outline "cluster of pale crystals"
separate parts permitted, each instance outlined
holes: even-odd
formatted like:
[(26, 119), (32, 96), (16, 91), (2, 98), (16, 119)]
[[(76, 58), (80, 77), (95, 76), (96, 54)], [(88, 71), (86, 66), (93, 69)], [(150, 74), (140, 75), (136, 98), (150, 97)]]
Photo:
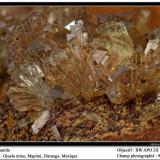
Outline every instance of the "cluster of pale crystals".
[[(120, 104), (125, 103), (136, 96), (141, 96), (152, 89), (157, 90), (158, 81), (159, 75), (157, 69), (159, 65), (159, 37), (149, 40), (149, 41), (144, 52), (142, 48), (134, 50), (134, 45), (130, 36), (124, 23), (120, 21), (110, 21), (99, 25), (97, 29), (97, 36), (93, 38), (88, 35), (82, 20), (73, 21), (64, 28), (70, 32), (66, 35), (67, 41), (66, 43), (61, 49), (56, 42), (54, 25), (52, 25), (42, 17), (32, 16), (27, 22), (23, 24), (25, 26), (19, 26), (18, 31), (22, 27), (23, 37), (19, 36), (15, 43), (12, 46), (14, 52), (12, 55), (12, 61), (10, 64), (8, 72), (10, 73), (13, 83), (8, 92), (11, 102), (18, 111), (29, 111), (28, 116), (19, 121), (19, 126), (23, 127), (29, 123), (33, 123), (32, 128), (34, 133), (38, 133), (41, 128), (46, 124), (53, 112), (55, 103), (57, 99), (70, 101), (75, 104), (80, 103), (86, 103), (90, 101), (95, 97), (107, 94), (112, 103)], [(25, 24), (30, 24), (32, 30), (28, 31)], [(20, 32), (16, 31), (16, 35)]]
[(129, 62), (124, 68), (120, 68), (120, 69), (112, 75), (117, 78), (115, 80), (112, 84), (107, 92), (108, 97), (109, 97), (112, 102), (112, 103), (123, 104), (130, 100), (135, 98), (136, 104), (141, 106), (143, 99), (146, 95), (149, 96), (155, 95), (160, 92), (159, 91), (159, 83), (160, 73), (159, 69), (160, 65), (159, 38), (159, 30), (155, 30), (152, 36), (148, 41), (148, 42), (144, 48), (144, 50), (140, 44), (134, 51), (134, 53), (131, 58)]
[[(25, 32), (24, 34), (24, 38), (20, 37), (20, 41), (15, 43), (23, 43), (22, 45), (17, 45), (18, 48), (15, 49), (15, 44), (13, 46), (15, 54), (12, 55), (13, 58), (8, 71), (10, 73), (15, 85), (11, 86), (8, 93), (10, 97), (11, 102), (18, 111), (36, 111), (33, 113), (21, 120), (18, 124), (22, 127), (29, 123), (34, 122), (32, 126), (34, 133), (38, 133), (48, 120), (54, 105), (56, 99), (67, 99), (75, 103), (84, 102), (88, 102), (95, 97), (100, 96), (105, 94), (108, 87), (113, 80), (111, 76), (117, 69), (118, 66), (123, 66), (123, 62), (128, 58), (130, 58), (133, 52), (133, 45), (123, 22), (117, 22), (113, 21), (105, 24), (98, 28), (98, 37), (89, 39), (87, 32), (85, 30), (82, 20), (73, 21), (68, 25), (64, 27), (71, 32), (67, 36), (67, 44), (65, 48), (61, 49), (56, 46), (51, 40), (46, 38), (43, 32), (47, 31), (52, 32), (50, 25), (45, 22), (42, 18), (38, 18), (36, 17), (30, 17), (32, 24), (31, 23), (32, 28), (31, 33), (35, 38), (30, 39), (30, 43), (27, 39), (25, 43)], [(23, 51), (25, 47), (25, 59), (21, 60), (19, 51)], [(36, 29), (39, 33), (33, 33)], [(26, 32), (26, 37), (30, 38)], [(40, 29), (42, 24), (43, 31)], [(40, 51), (44, 48), (43, 53)], [(43, 33), (41, 38), (41, 33)], [(48, 44), (44, 43), (48, 42)]]

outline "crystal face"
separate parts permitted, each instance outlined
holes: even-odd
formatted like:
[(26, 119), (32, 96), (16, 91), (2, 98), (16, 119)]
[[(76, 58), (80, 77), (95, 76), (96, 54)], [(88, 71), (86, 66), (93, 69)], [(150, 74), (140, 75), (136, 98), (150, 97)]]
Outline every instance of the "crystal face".
[(108, 52), (108, 54), (112, 56), (115, 55), (115, 57), (117, 61), (117, 65), (122, 63), (125, 60), (132, 56), (133, 52), (133, 46), (132, 41), (130, 37), (126, 28), (126, 27), (123, 22), (122, 22), (110, 21), (112, 22), (107, 22), (103, 24), (103, 25), (98, 28), (98, 31), (101, 36), (96, 40), (99, 42), (94, 42), (98, 45), (95, 47), (100, 48), (102, 48)]
[[(63, 54), (65, 55), (66, 59), (65, 59), (59, 63), (55, 63), (54, 67), (49, 70), (49, 76), (54, 82), (63, 87), (65, 91), (87, 102), (91, 100), (94, 97), (99, 96), (104, 94), (110, 82), (108, 80), (111, 74), (116, 70), (118, 65), (121, 64), (123, 67), (122, 61), (128, 58), (132, 55), (132, 45), (131, 40), (125, 28), (117, 31), (117, 26), (122, 25), (115, 23), (115, 26), (112, 26), (113, 29), (116, 28), (116, 30), (114, 34), (109, 31), (107, 32), (105, 27), (103, 27), (103, 31), (101, 31), (101, 35), (105, 33), (109, 35), (111, 39), (115, 40), (117, 35), (119, 39), (120, 38), (125, 38), (129, 41), (130, 49), (129, 54), (125, 51), (120, 55), (118, 60), (116, 53), (111, 46), (111, 48), (106, 48), (100, 47), (101, 43), (103, 44), (104, 40), (96, 37), (90, 42), (88, 42), (88, 37), (87, 33), (83, 31), (83, 22), (84, 21), (80, 20), (76, 22), (70, 24), (70, 29), (71, 33), (67, 34), (68, 46), (64, 49)], [(123, 44), (120, 43), (119, 46), (123, 48)], [(56, 59), (55, 57), (59, 57), (56, 55), (51, 59)], [(117, 43), (116, 41), (113, 41), (113, 45)], [(107, 39), (105, 42), (107, 47)], [(45, 66), (44, 68), (49, 68), (49, 66), (47, 67)], [(120, 26), (123, 27), (125, 26)]]
[[(10, 57), (10, 64), (8, 70), (12, 80), (8, 93), (10, 100), (16, 110), (30, 113), (18, 122), (19, 126), (23, 127), (28, 124), (33, 123), (32, 130), (36, 134), (43, 128), (54, 112), (56, 105), (65, 103), (76, 105), (81, 104), (85, 104), (91, 101), (95, 98), (103, 95), (107, 96), (111, 103), (116, 104), (125, 104), (132, 100), (138, 105), (142, 105), (143, 98), (147, 95), (151, 93), (158, 99), (159, 92), (160, 64), (159, 29), (155, 30), (146, 42), (143, 38), (140, 44), (136, 39), (143, 37), (136, 28), (127, 25), (125, 21), (118, 19), (104, 20), (102, 24), (97, 22), (97, 27), (94, 28), (94, 34), (92, 35), (87, 23), (82, 19), (77, 16), (74, 20), (72, 17), (68, 23), (61, 21), (65, 16), (69, 17), (66, 10), (63, 18), (58, 21), (54, 15), (50, 10), (45, 14), (35, 13), (19, 23), (8, 37), (8, 45)], [(53, 126), (54, 129), (57, 134), (57, 139), (61, 139), (56, 126)], [(142, 115), (141, 120), (146, 119), (145, 115)], [(94, 113), (91, 117), (95, 117)], [(146, 112), (148, 111), (146, 106)]]
[[(115, 82), (111, 85), (111, 89), (107, 91), (107, 94), (112, 102), (118, 104), (125, 103), (131, 99), (132, 99), (138, 96), (137, 100), (144, 95), (150, 92), (158, 92), (159, 88), (159, 78), (160, 74), (159, 70), (160, 64), (159, 46), (157, 42), (160, 40), (156, 38), (152, 40), (149, 40), (145, 50), (140, 50), (140, 52), (136, 52), (131, 58), (129, 65), (128, 64), (127, 69), (122, 72), (121, 73), (119, 69), (119, 73), (117, 77), (116, 75)], [(156, 44), (152, 44), (155, 43), (156, 41)]]
[(37, 119), (32, 126), (33, 131), (34, 133), (38, 133), (39, 131), (45, 124), (48, 120), (49, 118), (49, 111), (47, 110), (45, 111), (44, 111), (40, 117), (40, 118)]

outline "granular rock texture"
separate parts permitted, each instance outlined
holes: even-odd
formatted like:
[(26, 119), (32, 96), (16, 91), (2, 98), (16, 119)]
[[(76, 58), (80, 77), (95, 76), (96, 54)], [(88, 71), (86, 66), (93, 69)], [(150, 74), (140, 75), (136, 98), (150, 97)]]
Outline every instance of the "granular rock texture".
[(159, 117), (154, 118), (147, 122), (142, 122), (138, 119), (142, 111), (136, 111), (134, 102), (129, 103), (124, 106), (112, 105), (106, 97), (100, 97), (86, 105), (68, 106), (57, 106), (56, 114), (52, 118), (51, 116), (49, 120), (43, 128), (38, 134), (34, 134), (31, 129), (31, 124), (21, 128), (20, 129), (17, 123), (19, 120), (25, 116), (25, 113), (16, 112), (10, 104), (7, 104), (0, 107), (1, 111), (0, 132), (0, 140), (3, 141), (71, 141), (69, 142), (76, 141), (157, 141), (160, 139), (159, 134)]

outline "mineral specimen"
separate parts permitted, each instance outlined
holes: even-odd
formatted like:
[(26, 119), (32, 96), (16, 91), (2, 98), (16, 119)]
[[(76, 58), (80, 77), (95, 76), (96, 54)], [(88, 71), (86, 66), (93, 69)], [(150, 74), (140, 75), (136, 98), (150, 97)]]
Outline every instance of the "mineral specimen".
[(35, 134), (39, 132), (39, 131), (45, 124), (48, 120), (49, 118), (49, 111), (47, 110), (45, 111), (44, 111), (40, 117), (36, 120), (32, 126), (33, 131)]
[[(101, 96), (106, 94), (112, 103), (119, 104), (124, 104), (133, 99), (136, 103), (141, 106), (143, 97), (147, 94), (152, 93), (155, 95), (159, 93), (160, 64), (159, 39), (159, 30), (155, 30), (146, 44), (144, 37), (141, 43), (137, 44), (135, 37), (143, 36), (133, 27), (129, 27), (121, 20), (111, 20), (98, 23), (98, 26), (95, 30), (96, 34), (92, 35), (88, 34), (88, 27), (85, 27), (85, 21), (81, 20), (78, 16), (67, 24), (60, 19), (58, 26), (55, 22), (55, 17), (51, 14), (43, 14), (35, 13), (17, 25), (9, 37), (9, 43), (10, 63), (8, 72), (11, 76), (12, 82), (8, 93), (11, 101), (16, 110), (23, 112), (29, 112), (26, 118), (19, 120), (19, 126), (22, 127), (33, 122), (32, 128), (33, 132), (37, 134), (41, 128), (45, 125), (54, 111), (57, 103), (62, 103), (68, 101), (76, 105), (80, 103), (87, 103), (96, 97)], [(87, 114), (83, 114), (90, 119), (101, 119), (95, 114)], [(56, 126), (53, 127), (57, 135), (57, 139), (61, 139)]]
[[(133, 52), (133, 47), (132, 42), (123, 23), (115, 22), (111, 22), (111, 27), (105, 28), (104, 26), (108, 26), (108, 23), (106, 24), (101, 28), (100, 35), (96, 37), (89, 41), (88, 36), (83, 27), (83, 21), (77, 21), (77, 25), (74, 21), (67, 28), (71, 29), (71, 33), (67, 35), (68, 45), (63, 51), (63, 55), (64, 59), (60, 62), (53, 62), (51, 67), (47, 62), (46, 67), (44, 64), (44, 68), (47, 68), (46, 72), (47, 74), (53, 82), (63, 87), (65, 91), (69, 93), (83, 101), (86, 102), (90, 101), (93, 97), (99, 96), (104, 94), (110, 82), (110, 75), (116, 70), (119, 65), (123, 66), (123, 61), (128, 58), (130, 58)], [(120, 52), (116, 53), (116, 46), (121, 48)], [(55, 61), (59, 55), (52, 55), (54, 56), (53, 60)], [(113, 47), (109, 47), (108, 43), (112, 43)], [(119, 39), (123, 39), (120, 42)], [(118, 27), (120, 28), (118, 31)]]
[[(61, 95), (63, 99), (69, 95), (65, 93), (62, 95), (63, 91), (62, 87), (60, 87), (49, 78), (53, 75), (47, 75), (47, 64), (52, 64), (48, 70), (55, 69), (53, 65), (59, 63), (68, 57), (64, 54), (64, 50), (57, 47), (58, 46), (54, 38), (56, 33), (55, 28), (55, 24), (49, 23), (46, 16), (42, 14), (42, 15), (38, 14), (34, 14), (15, 27), (9, 40), (9, 53), (11, 54), (10, 59), (10, 63), (11, 62), (9, 66), (8, 73), (11, 74), (12, 84), (8, 92), (11, 102), (17, 110), (21, 111), (38, 112), (43, 112), (47, 109), (52, 110), (54, 107), (54, 100), (58, 98)], [(26, 124), (33, 122), (33, 118), (31, 116), (26, 119), (21, 120), (20, 126), (24, 126)], [(39, 127), (38, 129), (33, 126), (33, 130), (36, 134), (39, 130)], [(45, 120), (41, 116), (40, 119)], [(40, 125), (41, 128), (44, 125)]]
[[(135, 50), (135, 52), (132, 57), (131, 56), (130, 63), (125, 67), (127, 68), (121, 68), (116, 72), (111, 76), (113, 76), (115, 80), (111, 86), (109, 87), (111, 87), (107, 92), (107, 94), (110, 99), (113, 103), (122, 104), (123, 102), (123, 104), (132, 99), (136, 98), (137, 102), (137, 103), (141, 102), (141, 98), (145, 95), (149, 93), (154, 93), (156, 94), (159, 90), (159, 82), (160, 74), (159, 70), (160, 64), (159, 46), (158, 41), (159, 43), (159, 39), (155, 34), (154, 36), (155, 38), (149, 40), (145, 50), (142, 49), (142, 48)], [(158, 34), (156, 31), (157, 35), (158, 35), (159, 31)]]

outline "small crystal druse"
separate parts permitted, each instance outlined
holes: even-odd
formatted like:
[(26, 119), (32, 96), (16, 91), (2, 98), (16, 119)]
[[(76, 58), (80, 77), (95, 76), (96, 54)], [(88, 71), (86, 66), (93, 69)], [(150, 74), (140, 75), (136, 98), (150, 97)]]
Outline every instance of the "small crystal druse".
[[(130, 27), (122, 20), (114, 19), (101, 23), (97, 23), (94, 36), (88, 31), (89, 27), (87, 23), (77, 17), (72, 21), (67, 24), (53, 22), (48, 14), (41, 14), (37, 13), (32, 15), (17, 25), (9, 37), (9, 44), (8, 45), (10, 57), (10, 63), (8, 72), (11, 76), (12, 82), (8, 92), (11, 102), (16, 110), (23, 112), (26, 111), (30, 113), (23, 119), (19, 120), (19, 126), (22, 127), (33, 122), (32, 128), (34, 133), (38, 133), (48, 120), (55, 108), (55, 104), (60, 102), (69, 101), (76, 105), (80, 103), (86, 103), (99, 96), (107, 95), (111, 102), (117, 104), (124, 104), (130, 100), (135, 100), (137, 104), (140, 104), (143, 97), (151, 92), (158, 95), (159, 91), (159, 84), (160, 72), (159, 68), (160, 64), (159, 39), (160, 32), (157, 30), (153, 33), (147, 41), (142, 39), (142, 43), (137, 44), (135, 38), (136, 36), (141, 37), (140, 33), (134, 27)], [(137, 33), (134, 37), (133, 33)]]

